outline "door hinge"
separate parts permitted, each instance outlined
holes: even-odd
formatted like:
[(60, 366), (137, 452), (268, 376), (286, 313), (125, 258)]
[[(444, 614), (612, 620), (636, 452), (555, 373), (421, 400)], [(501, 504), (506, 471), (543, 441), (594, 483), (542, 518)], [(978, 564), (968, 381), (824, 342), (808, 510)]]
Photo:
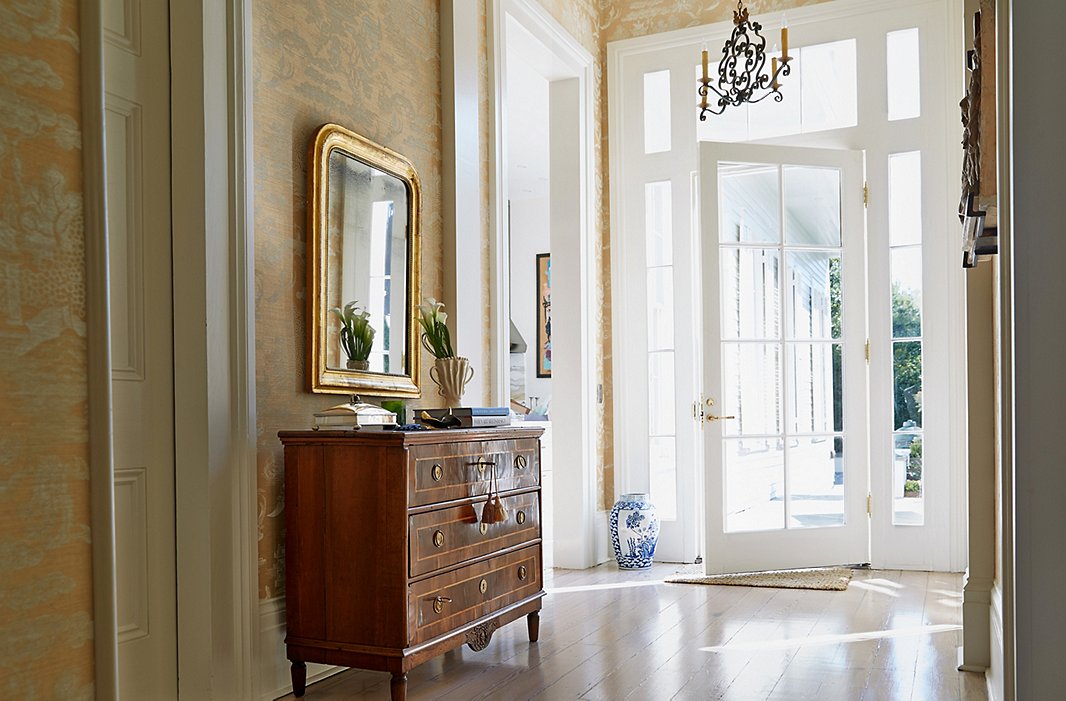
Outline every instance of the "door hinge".
[(872, 494), (868, 493), (866, 503), (866, 509), (868, 515), (872, 515)]
[(864, 207), (868, 207), (869, 190), (867, 182), (864, 182), (863, 191), (863, 199)]
[(868, 366), (870, 362), (870, 342), (868, 338), (865, 343), (865, 359)]

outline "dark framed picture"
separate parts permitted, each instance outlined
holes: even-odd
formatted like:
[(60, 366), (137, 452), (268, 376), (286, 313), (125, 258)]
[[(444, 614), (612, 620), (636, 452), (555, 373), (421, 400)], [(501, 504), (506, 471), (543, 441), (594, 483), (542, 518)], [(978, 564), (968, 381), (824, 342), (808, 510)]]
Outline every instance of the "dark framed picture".
[(538, 378), (550, 378), (552, 374), (551, 302), (551, 269), (550, 254), (545, 253), (536, 255), (536, 281), (537, 289), (536, 293), (537, 305), (536, 315), (537, 321), (537, 364), (536, 373)]

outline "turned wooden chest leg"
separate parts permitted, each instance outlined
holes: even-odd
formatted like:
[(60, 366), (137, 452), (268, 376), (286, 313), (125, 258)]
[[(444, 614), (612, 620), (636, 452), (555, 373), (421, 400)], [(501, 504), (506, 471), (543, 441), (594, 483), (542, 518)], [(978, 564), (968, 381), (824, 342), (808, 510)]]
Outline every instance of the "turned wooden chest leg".
[(306, 663), (301, 661), (292, 661), (290, 670), (293, 689), (293, 693), (295, 697), (300, 697), (304, 696), (306, 685)]
[(407, 675), (404, 673), (393, 673), (391, 681), (391, 701), (406, 701), (407, 683)]
[(527, 615), (527, 623), (528, 635), (530, 642), (537, 642), (539, 638), (540, 612), (539, 611), (535, 611)]

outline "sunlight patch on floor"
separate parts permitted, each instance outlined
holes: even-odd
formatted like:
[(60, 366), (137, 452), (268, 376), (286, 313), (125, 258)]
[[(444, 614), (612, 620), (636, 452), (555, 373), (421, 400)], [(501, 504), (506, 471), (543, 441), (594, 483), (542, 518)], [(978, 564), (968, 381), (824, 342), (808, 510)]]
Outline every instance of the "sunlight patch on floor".
[(715, 653), (728, 652), (744, 652), (787, 649), (801, 647), (850, 643), (881, 639), (929, 635), (962, 630), (962, 625), (941, 624), (889, 630), (815, 636), (808, 637), (729, 644), (719, 646), (698, 648), (703, 652)]
[(631, 581), (613, 583), (563, 587), (545, 587), (546, 593), (551, 594), (569, 593), (584, 592), (652, 586), (663, 584), (664, 580)]
[(900, 589), (900, 585), (890, 581), (881, 579), (877, 579), (861, 580), (853, 579), (848, 586), (851, 586), (896, 598), (900, 598), (900, 594), (891, 588)]

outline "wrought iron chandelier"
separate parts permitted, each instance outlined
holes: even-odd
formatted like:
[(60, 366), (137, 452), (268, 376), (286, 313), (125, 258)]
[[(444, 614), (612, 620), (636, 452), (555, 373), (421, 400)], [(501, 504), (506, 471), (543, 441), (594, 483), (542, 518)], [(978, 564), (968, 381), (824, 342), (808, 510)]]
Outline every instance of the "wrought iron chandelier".
[(788, 54), (788, 30), (786, 25), (781, 28), (781, 58), (771, 57), (771, 70), (766, 74), (766, 39), (761, 35), (762, 26), (758, 21), (749, 21), (749, 13), (742, 0), (738, 0), (734, 16), (734, 28), (722, 51), (722, 58), (717, 68), (717, 82), (713, 84), (708, 70), (709, 62), (708, 52), (705, 47), (702, 52), (702, 76), (699, 80), (700, 110), (700, 121), (706, 121), (707, 113), (722, 114), (727, 107), (760, 102), (770, 96), (777, 102), (783, 101), (778, 78), (788, 76), (791, 71), (789, 64), (792, 59)]

